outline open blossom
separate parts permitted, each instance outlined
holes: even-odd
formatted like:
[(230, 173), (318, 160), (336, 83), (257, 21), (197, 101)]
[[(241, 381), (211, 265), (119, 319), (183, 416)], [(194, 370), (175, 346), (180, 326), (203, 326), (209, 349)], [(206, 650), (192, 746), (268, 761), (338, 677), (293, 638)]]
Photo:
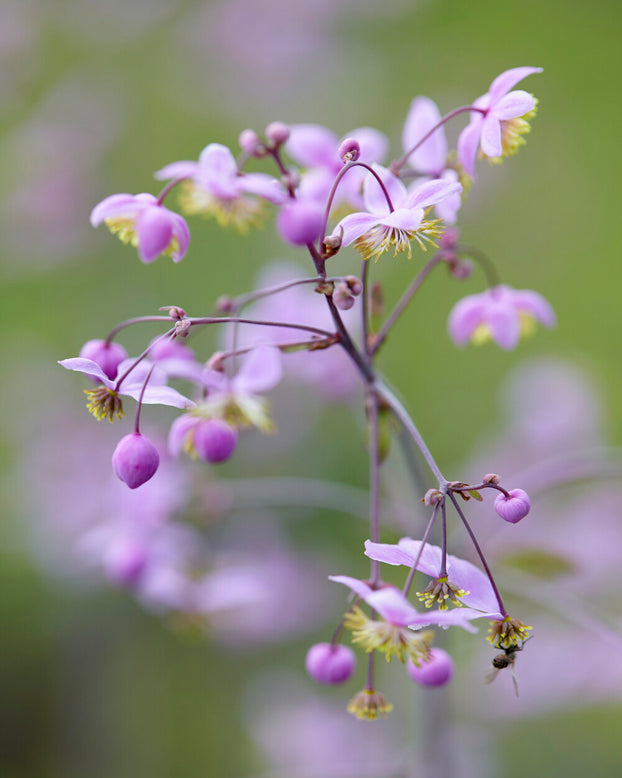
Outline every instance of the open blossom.
[(90, 219), (92, 225), (96, 227), (104, 222), (112, 233), (116, 234), (124, 243), (128, 243), (137, 248), (139, 257), (145, 263), (150, 263), (162, 254), (169, 254), (174, 262), (178, 262), (185, 256), (189, 243), (189, 231), (185, 220), (179, 215), (165, 208), (153, 194), (143, 193), (137, 195), (123, 194), (115, 194), (103, 200), (93, 209)]
[(410, 259), (412, 254), (410, 243), (414, 238), (425, 251), (425, 241), (432, 242), (441, 232), (438, 221), (425, 219), (425, 209), (462, 190), (461, 183), (442, 180), (434, 180), (408, 188), (387, 169), (375, 164), (373, 169), (382, 181), (391, 201), (392, 209), (377, 179), (368, 172), (364, 184), (364, 199), (366, 211), (351, 214), (343, 218), (335, 227), (332, 237), (341, 239), (341, 245), (346, 246), (354, 242), (364, 259), (377, 258), (392, 246), (395, 254), (406, 250)]
[[(60, 365), (69, 370), (80, 372), (99, 381), (100, 385), (95, 389), (85, 391), (89, 400), (87, 406), (90, 412), (99, 420), (106, 418), (112, 422), (115, 416), (120, 419), (123, 415), (121, 396), (128, 396), (138, 400), (143, 390), (144, 384), (152, 365), (145, 360), (135, 367), (121, 383), (109, 379), (100, 366), (92, 360), (78, 357), (59, 361)], [(156, 366), (150, 376), (142, 397), (142, 403), (167, 405), (187, 409), (195, 407), (195, 403), (182, 395), (176, 390), (166, 385), (166, 377)], [(118, 375), (123, 376), (126, 370), (134, 364), (135, 360), (128, 359), (118, 365)]]
[(448, 322), (448, 329), (451, 337), (458, 346), (464, 346), (469, 340), (478, 346), (493, 339), (502, 349), (509, 350), (515, 348), (521, 337), (529, 335), (534, 331), (536, 321), (549, 328), (555, 326), (556, 318), (551, 305), (539, 294), (530, 290), (516, 290), (504, 285), (488, 288), (482, 293), (468, 296), (459, 301), (451, 311)]
[(223, 226), (233, 224), (243, 231), (248, 225), (256, 222), (261, 210), (261, 203), (256, 198), (257, 196), (276, 204), (282, 203), (286, 198), (286, 193), (279, 181), (272, 176), (262, 173), (241, 173), (238, 169), (234, 156), (228, 148), (218, 143), (211, 143), (203, 149), (197, 161), (180, 161), (169, 164), (155, 173), (157, 180), (183, 179), (181, 202), (185, 213), (203, 213), (214, 216)]
[(470, 632), (476, 632), (469, 622), (484, 615), (469, 608), (420, 612), (415, 609), (400, 590), (390, 585), (384, 585), (374, 590), (368, 583), (349, 576), (329, 576), (330, 580), (346, 585), (376, 612), (382, 618), (375, 620), (369, 619), (358, 606), (354, 606), (344, 617), (344, 625), (353, 632), (353, 643), (359, 643), (368, 652), (379, 650), (385, 654), (387, 661), (396, 655), (402, 662), (408, 657), (417, 664), (428, 656), (433, 633), (419, 631), (421, 627), (433, 625), (442, 627), (459, 626)]
[[(303, 199), (325, 204), (336, 176), (343, 167), (344, 162), (339, 153), (342, 143), (332, 131), (319, 125), (311, 124), (290, 125), (290, 136), (285, 147), (288, 154), (297, 162), (307, 169), (303, 175), (297, 193)], [(360, 152), (357, 159), (368, 164), (380, 162), (385, 158), (388, 148), (388, 141), (385, 135), (374, 128), (364, 127), (349, 132), (344, 138), (353, 139), (358, 142)], [(333, 207), (347, 206), (357, 208), (363, 207), (362, 192), (365, 169), (358, 166), (347, 171), (336, 192)]]
[[(490, 582), (484, 572), (468, 561), (452, 555), (447, 555), (446, 564), (447, 577), (450, 583), (461, 589), (464, 593), (460, 598), (462, 604), (477, 611), (481, 611), (480, 616), (493, 618), (501, 617), (497, 600)], [(420, 555), (422, 542), (406, 537), (395, 544), (376, 543), (369, 540), (365, 542), (365, 553), (370, 559), (393, 565), (413, 566), (418, 557), (417, 569), (437, 581), (441, 573), (442, 549), (436, 545), (426, 544)]]
[[(208, 369), (204, 371), (203, 384), (207, 391), (207, 397), (187, 414), (178, 418), (171, 427), (168, 444), (170, 453), (174, 456), (185, 450), (211, 462), (224, 461), (232, 453), (237, 441), (236, 429), (251, 426), (255, 426), (264, 431), (271, 431), (272, 427), (265, 399), (258, 394), (273, 388), (282, 378), (282, 369), (279, 349), (270, 345), (260, 345), (250, 351), (245, 357), (237, 373), (231, 377), (217, 370)], [(204, 422), (218, 420), (219, 424), (217, 429), (210, 425), (208, 430)], [(202, 441), (194, 440), (198, 434)], [(216, 448), (219, 455), (212, 456)]]
[(536, 107), (536, 100), (532, 95), (522, 90), (510, 91), (517, 83), (529, 75), (542, 72), (542, 68), (530, 67), (519, 67), (505, 71), (493, 81), (488, 92), (474, 101), (473, 106), (482, 109), (485, 113), (473, 112), (470, 122), (460, 135), (458, 142), (458, 157), (461, 164), (468, 174), (474, 175), (476, 153), (479, 145), (482, 155), (492, 160), (500, 160), (504, 157), (514, 155), (524, 142), (524, 135), (530, 130), (529, 119)]
[[(442, 125), (408, 157), (406, 164), (422, 177), (416, 182), (421, 183), (425, 180), (441, 179), (452, 182), (458, 182), (458, 173), (447, 165), (447, 141), (443, 125)], [(408, 153), (417, 143), (441, 121), (441, 114), (434, 101), (424, 96), (418, 96), (412, 102), (402, 133), (402, 142), (404, 153)], [(462, 202), (460, 191), (446, 197), (435, 205), (436, 214), (448, 224), (454, 224)]]

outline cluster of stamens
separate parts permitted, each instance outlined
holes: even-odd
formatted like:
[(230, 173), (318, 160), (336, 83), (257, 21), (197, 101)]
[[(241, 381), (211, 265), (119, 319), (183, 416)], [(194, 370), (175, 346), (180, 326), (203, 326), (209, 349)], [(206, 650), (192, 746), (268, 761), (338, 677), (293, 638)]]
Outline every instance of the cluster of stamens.
[(356, 694), (350, 701), (347, 707), (348, 712), (354, 715), (359, 719), (364, 720), (374, 720), (379, 716), (384, 717), (393, 710), (393, 706), (381, 693), (371, 689), (364, 689)]
[(469, 592), (450, 582), (447, 576), (436, 579), (432, 580), (422, 592), (417, 592), (417, 597), (424, 603), (426, 608), (431, 608), (434, 604), (438, 604), (439, 609), (444, 610), (448, 608), (447, 599), (460, 608), (463, 604), (459, 599), (468, 596)]
[(87, 407), (88, 411), (98, 420), (108, 419), (112, 423), (115, 417), (120, 420), (124, 415), (122, 401), (117, 392), (104, 386), (100, 386), (90, 390), (84, 390), (88, 398)]
[(529, 632), (534, 628), (526, 625), (518, 619), (514, 619), (507, 615), (503, 620), (492, 621), (487, 638), (488, 642), (494, 646), (501, 649), (510, 649), (522, 645), (529, 637)]
[(368, 653), (377, 650), (384, 654), (388, 663), (394, 655), (403, 663), (408, 657), (416, 664), (427, 659), (434, 633), (431, 631), (415, 632), (407, 628), (392, 624), (383, 620), (373, 620), (367, 617), (360, 607), (356, 606), (345, 616), (343, 623), (345, 627), (352, 631), (352, 642), (360, 645)]

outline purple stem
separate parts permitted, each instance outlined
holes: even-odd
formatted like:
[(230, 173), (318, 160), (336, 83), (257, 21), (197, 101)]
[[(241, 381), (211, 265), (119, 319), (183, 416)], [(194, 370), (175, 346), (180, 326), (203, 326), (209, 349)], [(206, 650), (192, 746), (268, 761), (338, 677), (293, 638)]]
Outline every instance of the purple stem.
[(429, 537), (439, 509), (440, 502), (435, 504), (432, 515), (427, 526), (422, 539), (420, 548), (406, 580), (403, 590), (404, 597), (407, 597), (409, 593), (416, 571), (417, 566), (419, 563), (424, 549)]
[(464, 244), (459, 244), (456, 248), (456, 254), (465, 256), (474, 260), (479, 264), (486, 277), (489, 287), (495, 287), (501, 284), (501, 280), (494, 264), (490, 258), (482, 251), (472, 246)]
[(383, 384), (379, 382), (377, 382), (376, 387), (379, 397), (387, 403), (404, 428), (410, 435), (424, 458), (426, 462), (438, 481), (441, 491), (445, 491), (448, 483), (439, 468), (420, 433), (406, 410), (402, 404), (392, 392)]
[(367, 679), (366, 689), (370, 691), (374, 691), (374, 659), (375, 651), (372, 651), (369, 656), (368, 662)]
[(154, 315), (152, 316), (144, 316), (131, 318), (122, 322), (112, 329), (105, 340), (106, 345), (109, 345), (112, 341), (117, 333), (123, 329), (138, 323), (151, 322), (159, 322), (166, 321), (170, 322), (171, 320), (169, 316), (158, 316)]
[(191, 326), (221, 323), (240, 323), (253, 324), (263, 326), (279, 327), (302, 330), (326, 337), (332, 338), (336, 334), (325, 330), (311, 326), (293, 323), (275, 321), (257, 320), (238, 317), (200, 317), (198, 318), (189, 318), (188, 320)]
[(494, 484), (490, 483), (484, 483), (473, 486), (468, 485), (463, 487), (450, 487), (450, 491), (455, 492), (463, 492), (478, 491), (485, 488), (491, 488), (496, 490), (504, 494), (507, 499), (511, 499), (511, 495), (508, 491), (499, 485)]
[(148, 383), (154, 370), (156, 365), (154, 364), (149, 371), (143, 383), (142, 389), (138, 399), (137, 408), (134, 427), (134, 433), (139, 435), (139, 426), (140, 416), (144, 394)]
[(446, 514), (446, 503), (445, 499), (441, 499), (441, 530), (442, 534), (441, 557), (441, 566), (438, 577), (441, 578), (447, 577), (447, 537)]
[(369, 261), (361, 260), (361, 276), (362, 288), (361, 299), (362, 303), (361, 307), (362, 329), (362, 346), (364, 351), (368, 356), (372, 353), (368, 346), (369, 332), (369, 296), (368, 281)]
[(344, 279), (341, 277), (333, 277), (329, 278), (315, 277), (299, 279), (277, 285), (243, 295), (233, 299), (233, 304), (236, 309), (240, 309), (245, 305), (258, 299), (272, 295), (299, 285), (326, 282), (338, 282)]
[[(370, 391), (367, 398), (368, 406), (369, 439), (370, 453), (370, 535), (372, 542), (378, 542), (379, 536), (379, 473), (380, 467), (379, 448), (378, 413), (378, 397), (374, 391)], [(378, 560), (371, 560), (370, 584), (372, 588), (376, 588), (380, 581), (380, 566)]]
[(478, 555), (493, 589), (496, 598), (499, 606), (499, 609), (503, 617), (506, 617), (508, 614), (505, 608), (503, 601), (479, 544), (468, 522), (455, 497), (450, 491), (449, 496), (469, 535)]
[(189, 179), (189, 176), (184, 176), (173, 180), (170, 182), (163, 188), (158, 196), (157, 201), (157, 205), (161, 205), (166, 197), (172, 189), (182, 182)]
[(397, 175), (410, 156), (415, 151), (435, 132), (447, 122), (459, 114), (466, 112), (478, 112), (484, 115), (486, 114), (486, 110), (472, 106), (463, 106), (453, 110), (445, 116), (432, 128), (409, 150), (405, 153), (403, 157), (398, 160), (391, 163), (390, 168), (393, 173)]
[(431, 271), (442, 259), (442, 255), (439, 253), (432, 257), (413, 280), (397, 304), (393, 311), (384, 323), (377, 335), (373, 338), (373, 343), (368, 352), (373, 356), (381, 346), (386, 338), (390, 330), (407, 306), (412, 298), (421, 286)]
[(388, 192), (383, 182), (377, 172), (369, 165), (362, 162), (353, 161), (347, 163), (339, 172), (336, 177), (331, 188), (328, 198), (325, 213), (322, 231), (320, 233), (319, 241), (318, 245), (321, 246), (325, 236), (333, 201), (339, 184), (347, 172), (354, 167), (361, 166), (373, 175), (380, 186), (387, 202), (389, 208), (392, 213), (395, 210)]

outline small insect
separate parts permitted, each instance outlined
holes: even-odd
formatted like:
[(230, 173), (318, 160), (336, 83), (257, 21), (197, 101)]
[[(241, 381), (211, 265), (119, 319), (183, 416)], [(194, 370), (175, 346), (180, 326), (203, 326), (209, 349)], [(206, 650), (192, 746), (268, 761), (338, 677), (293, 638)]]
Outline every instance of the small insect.
[(524, 642), (523, 644), (502, 649), (502, 653), (497, 654), (492, 660), (492, 666), (488, 671), (485, 677), (485, 684), (492, 683), (500, 671), (506, 668), (510, 668), (515, 692), (517, 697), (519, 696), (518, 681), (514, 670), (514, 666), (516, 659), (516, 654), (524, 648)]

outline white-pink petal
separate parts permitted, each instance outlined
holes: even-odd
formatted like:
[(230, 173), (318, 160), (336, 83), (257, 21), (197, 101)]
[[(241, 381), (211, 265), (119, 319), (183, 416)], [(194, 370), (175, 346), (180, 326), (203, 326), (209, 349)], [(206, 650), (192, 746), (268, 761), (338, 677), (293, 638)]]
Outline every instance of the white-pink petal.
[[(441, 121), (440, 111), (432, 99), (420, 95), (413, 100), (405, 123), (402, 135), (402, 143), (405, 154)], [(414, 152), (409, 156), (407, 164), (421, 173), (438, 176), (445, 167), (447, 156), (447, 142), (444, 130), (442, 126)]]
[(506, 94), (519, 82), (529, 75), (542, 72), (542, 68), (524, 66), (507, 70), (494, 79), (488, 91), (491, 103), (491, 105), (497, 101)]

